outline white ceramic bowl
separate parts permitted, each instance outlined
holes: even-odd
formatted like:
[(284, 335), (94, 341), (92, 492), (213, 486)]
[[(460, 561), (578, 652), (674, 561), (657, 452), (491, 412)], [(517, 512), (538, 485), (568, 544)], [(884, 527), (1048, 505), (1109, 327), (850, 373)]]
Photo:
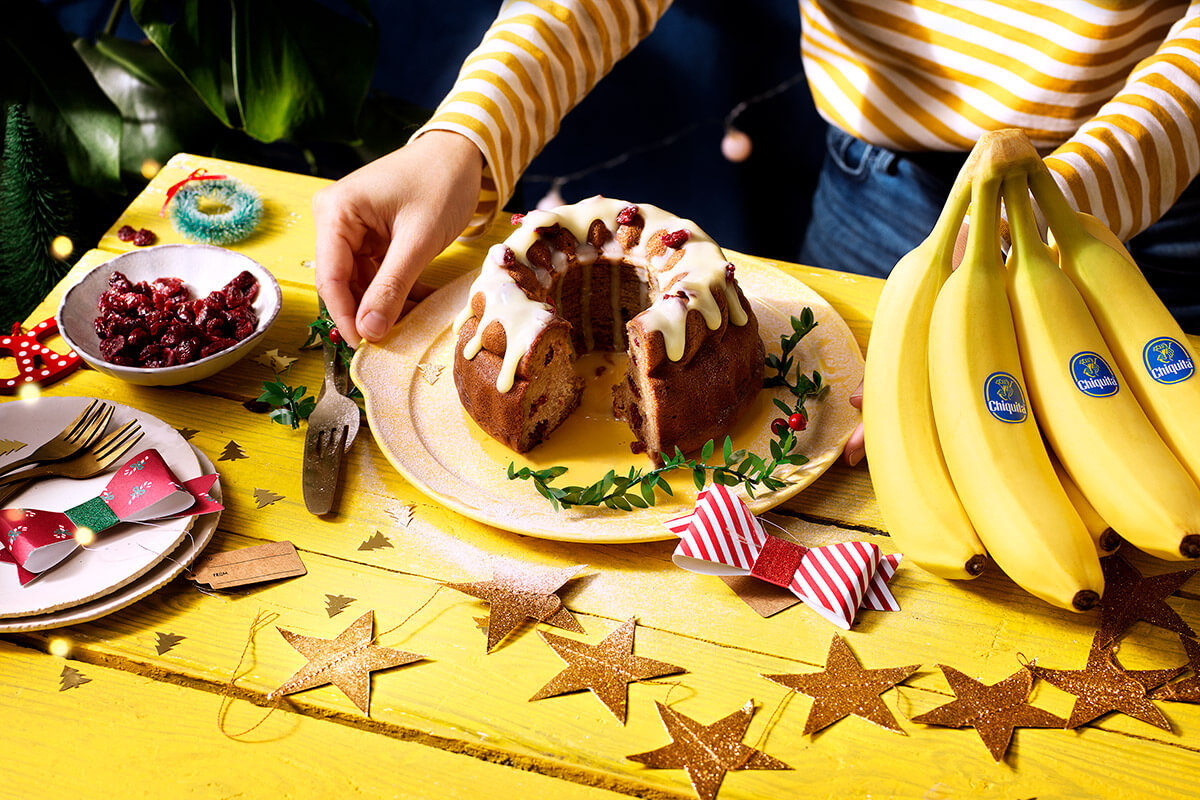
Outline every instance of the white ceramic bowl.
[[(58, 330), (66, 343), (97, 371), (135, 384), (170, 386), (193, 382), (210, 376), (236, 363), (264, 336), (279, 314), (282, 302), (281, 288), (273, 275), (259, 263), (240, 253), (215, 246), (194, 244), (166, 244), (127, 252), (95, 267), (66, 291), (57, 311)], [(109, 288), (108, 279), (115, 272), (122, 272), (133, 284), (165, 277), (181, 278), (193, 298), (201, 298), (225, 285), (243, 271), (250, 271), (259, 281), (259, 292), (252, 306), (258, 318), (258, 325), (250, 336), (227, 349), (189, 363), (159, 368), (120, 366), (105, 361), (101, 356), (100, 341), (94, 329), (100, 295)]]

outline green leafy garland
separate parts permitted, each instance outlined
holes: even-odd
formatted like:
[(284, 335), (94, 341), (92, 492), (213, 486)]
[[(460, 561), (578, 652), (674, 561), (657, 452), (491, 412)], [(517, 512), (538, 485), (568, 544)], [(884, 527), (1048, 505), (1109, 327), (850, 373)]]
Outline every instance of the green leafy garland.
[[(539, 494), (548, 499), (555, 510), (577, 506), (600, 506), (627, 511), (656, 505), (656, 489), (673, 496), (672, 490), (664, 475), (677, 470), (689, 470), (696, 488), (701, 491), (709, 478), (718, 485), (732, 486), (741, 484), (752, 498), (756, 489), (777, 490), (786, 484), (772, 474), (783, 465), (803, 465), (810, 459), (793, 451), (797, 442), (796, 433), (785, 421), (784, 425), (773, 424), (769, 459), (742, 449), (734, 451), (730, 436), (725, 437), (722, 449), (723, 462), (715, 466), (707, 463), (715, 451), (715, 441), (710, 439), (702, 448), (699, 460), (687, 458), (678, 448), (661, 466), (648, 470), (631, 467), (628, 474), (619, 476), (612, 469), (600, 480), (588, 486), (555, 487), (551, 483), (568, 471), (566, 467), (555, 466), (540, 470), (525, 467), (518, 469), (511, 461), (506, 474), (510, 480), (531, 480)], [(764, 378), (764, 387), (787, 386), (794, 398), (790, 406), (778, 398), (772, 400), (787, 418), (799, 413), (806, 423), (808, 416), (805, 401), (823, 396), (827, 390), (818, 371), (805, 376), (794, 363), (794, 351), (800, 341), (817, 326), (812, 309), (805, 307), (800, 316), (791, 318), (792, 333), (780, 337), (781, 353), (768, 355), (765, 360), (766, 368), (775, 371)], [(789, 376), (794, 366), (796, 374), (794, 380)]]

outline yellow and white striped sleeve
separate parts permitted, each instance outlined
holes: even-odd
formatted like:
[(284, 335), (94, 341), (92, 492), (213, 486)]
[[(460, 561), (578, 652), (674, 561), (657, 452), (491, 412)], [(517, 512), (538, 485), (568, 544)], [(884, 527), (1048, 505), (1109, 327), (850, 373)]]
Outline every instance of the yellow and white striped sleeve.
[(1099, 217), (1125, 241), (1159, 219), (1200, 172), (1200, 0), (1192, 0), (1183, 18), (1174, 25), (1156, 52), (1136, 65), (1123, 88), (1065, 142), (1046, 158), (1046, 162), (1075, 206)]
[(412, 138), (431, 130), (454, 131), (478, 145), (486, 160), (478, 206), (464, 236), (479, 235), (511, 197), (518, 176), (557, 132), (561, 120), (615, 64), (651, 31), (672, 0), (507, 0), (479, 46), (466, 59), (454, 85), (430, 119)]

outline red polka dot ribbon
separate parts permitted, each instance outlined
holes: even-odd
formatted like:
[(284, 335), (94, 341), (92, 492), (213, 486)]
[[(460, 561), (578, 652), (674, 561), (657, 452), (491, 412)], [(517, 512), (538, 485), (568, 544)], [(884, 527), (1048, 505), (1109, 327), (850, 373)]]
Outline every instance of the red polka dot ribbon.
[(815, 611), (840, 628), (849, 630), (860, 607), (884, 611), (899, 610), (899, 605), (887, 585), (902, 557), (898, 554), (884, 555), (875, 544), (855, 541), (810, 548), (766, 534), (761, 524), (741, 499), (723, 486), (713, 486), (700, 493), (693, 514), (666, 521), (665, 525), (681, 539), (673, 555), (673, 562), (682, 568), (703, 574), (728, 576), (749, 575), (786, 588)]
[(17, 393), (21, 386), (29, 384), (44, 386), (59, 380), (80, 366), (81, 360), (78, 354), (69, 349), (64, 355), (47, 347), (40, 341), (58, 333), (58, 325), (53, 317), (40, 323), (26, 333), (22, 333), (19, 323), (14, 325), (11, 335), (0, 336), (0, 356), (11, 355), (16, 361), (18, 372), (16, 377), (0, 380), (0, 395), (12, 395)]

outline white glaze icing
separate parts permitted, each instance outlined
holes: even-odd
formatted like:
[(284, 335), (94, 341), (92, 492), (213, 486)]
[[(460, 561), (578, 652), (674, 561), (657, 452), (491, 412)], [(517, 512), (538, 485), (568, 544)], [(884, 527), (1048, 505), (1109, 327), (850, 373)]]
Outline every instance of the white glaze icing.
[[(598, 219), (614, 232), (618, 229), (617, 215), (631, 204), (624, 201), (596, 196), (572, 205), (530, 212), (503, 244), (492, 246), (468, 296), (483, 292), (486, 299), (485, 310), (473, 337), (464, 345), (463, 356), (470, 360), (481, 350), (483, 330), (493, 321), (499, 320), (506, 333), (506, 348), (496, 390), (506, 392), (512, 388), (519, 361), (554, 315), (549, 305), (527, 296), (503, 266), (506, 253), (510, 250), (519, 262), (532, 270), (542, 287), (551, 284), (551, 274), (529, 263), (525, 255), (540, 236), (537, 229), (559, 224), (578, 240), (577, 259), (587, 265), (599, 258), (629, 263), (646, 275), (650, 290), (658, 299), (637, 317), (646, 329), (663, 333), (668, 358), (677, 362), (684, 354), (687, 311), (694, 308), (701, 314), (708, 328), (715, 330), (721, 325), (721, 311), (713, 291), (725, 291), (730, 324), (745, 326), (749, 317), (738, 298), (734, 284), (725, 278), (728, 261), (717, 244), (694, 224), (646, 203), (637, 206), (645, 225), (638, 244), (628, 252), (613, 237), (603, 244), (599, 252), (585, 241), (592, 223)], [(676, 249), (649, 258), (646, 245), (658, 231), (668, 232), (687, 231), (689, 236), (678, 259), (671, 265)], [(469, 301), (454, 322), (455, 334), (473, 314)], [(552, 266), (556, 273), (566, 269), (566, 257), (559, 251), (552, 252)], [(670, 285), (671, 295), (664, 300), (660, 288)], [(686, 302), (675, 294), (684, 291)]]

